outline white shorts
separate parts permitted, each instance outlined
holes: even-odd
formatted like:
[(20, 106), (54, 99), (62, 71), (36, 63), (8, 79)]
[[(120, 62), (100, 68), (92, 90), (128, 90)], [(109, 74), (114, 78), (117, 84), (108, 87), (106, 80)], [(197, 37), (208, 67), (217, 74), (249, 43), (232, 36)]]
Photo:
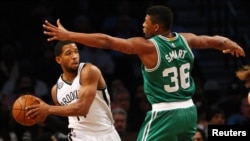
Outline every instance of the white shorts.
[(121, 139), (115, 128), (113, 126), (107, 131), (104, 132), (106, 133), (101, 132), (103, 133), (94, 132), (90, 133), (92, 132), (87, 132), (87, 133), (81, 130), (77, 129), (71, 129), (71, 131), (68, 135), (68, 140), (71, 141), (121, 141)]

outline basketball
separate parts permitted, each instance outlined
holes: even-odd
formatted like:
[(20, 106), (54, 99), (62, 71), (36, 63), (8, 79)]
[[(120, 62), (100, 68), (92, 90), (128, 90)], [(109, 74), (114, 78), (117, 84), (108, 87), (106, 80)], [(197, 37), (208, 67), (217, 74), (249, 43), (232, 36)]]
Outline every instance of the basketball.
[(28, 119), (26, 115), (26, 112), (25, 107), (35, 104), (39, 104), (39, 101), (36, 100), (36, 97), (30, 94), (24, 94), (26, 95), (21, 95), (21, 96), (17, 98), (13, 104), (12, 109), (12, 115), (16, 122), (24, 126), (31, 126), (37, 123), (38, 122), (32, 119)]

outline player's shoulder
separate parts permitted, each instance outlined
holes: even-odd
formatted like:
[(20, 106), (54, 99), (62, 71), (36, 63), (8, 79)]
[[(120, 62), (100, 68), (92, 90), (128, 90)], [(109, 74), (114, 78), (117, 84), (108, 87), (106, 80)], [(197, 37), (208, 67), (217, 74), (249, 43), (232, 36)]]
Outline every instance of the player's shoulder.
[(84, 63), (84, 65), (82, 69), (91, 70), (100, 70), (97, 66), (91, 63), (87, 62), (88, 63)]
[(82, 67), (81, 74), (89, 75), (93, 75), (102, 74), (99, 72), (101, 72), (99, 68), (95, 65), (91, 63), (84, 63), (84, 66)]
[(193, 33), (189, 33), (188, 31), (188, 33), (184, 32), (180, 32), (182, 33), (178, 33), (187, 40), (191, 40), (198, 37), (197, 35)]

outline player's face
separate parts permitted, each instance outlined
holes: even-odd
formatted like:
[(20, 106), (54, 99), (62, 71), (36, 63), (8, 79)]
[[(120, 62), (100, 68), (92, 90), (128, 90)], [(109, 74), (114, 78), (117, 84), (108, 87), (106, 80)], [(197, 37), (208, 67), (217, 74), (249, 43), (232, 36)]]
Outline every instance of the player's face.
[(74, 72), (78, 69), (79, 63), (79, 52), (77, 47), (76, 44), (72, 43), (71, 44), (65, 45), (62, 49), (61, 61), (61, 65), (63, 65), (65, 69), (69, 71), (70, 72)]
[(151, 20), (151, 17), (148, 15), (146, 15), (145, 18), (143, 25), (143, 33), (144, 33), (146, 38), (150, 38), (150, 37), (154, 36), (156, 31), (155, 32), (156, 28), (156, 24), (153, 24)]

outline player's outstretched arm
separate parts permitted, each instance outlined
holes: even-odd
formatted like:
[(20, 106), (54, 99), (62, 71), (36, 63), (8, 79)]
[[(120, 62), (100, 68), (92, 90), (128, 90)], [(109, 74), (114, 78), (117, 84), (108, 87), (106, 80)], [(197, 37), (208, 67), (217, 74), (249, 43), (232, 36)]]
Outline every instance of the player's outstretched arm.
[(220, 50), (224, 53), (226, 54), (230, 54), (237, 57), (241, 57), (241, 56), (245, 57), (245, 53), (242, 47), (237, 44), (237, 43), (226, 37), (218, 35), (213, 36), (203, 35), (196, 35), (192, 33), (182, 33), (183, 37), (184, 36), (188, 43), (191, 48), (196, 48), (201, 49), (212, 48)]
[(48, 36), (49, 36), (47, 40), (49, 41), (60, 40), (70, 40), (70, 41), (82, 44), (88, 47), (98, 48), (115, 50), (126, 54), (140, 54), (145, 53), (152, 52), (152, 48), (148, 47), (154, 45), (151, 43), (150, 45), (147, 40), (148, 39), (146, 39), (142, 37), (135, 37), (126, 39), (115, 37), (113, 37), (109, 35), (101, 33), (83, 33), (70, 31), (64, 28), (59, 19), (57, 21), (57, 26), (53, 25), (49, 21), (45, 20), (45, 24), (44, 22), (43, 27), (45, 29), (43, 33)]

